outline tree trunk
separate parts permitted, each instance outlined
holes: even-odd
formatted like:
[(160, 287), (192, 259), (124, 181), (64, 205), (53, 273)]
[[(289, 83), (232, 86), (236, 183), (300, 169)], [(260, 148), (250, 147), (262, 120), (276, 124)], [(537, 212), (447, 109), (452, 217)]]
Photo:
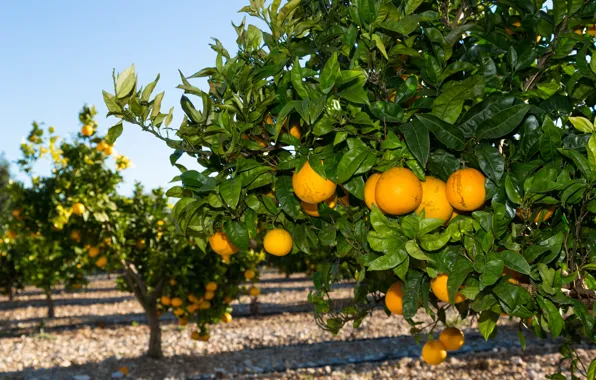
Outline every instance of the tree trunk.
[(161, 344), (161, 332), (159, 318), (157, 314), (156, 302), (151, 302), (151, 305), (148, 305), (146, 312), (148, 320), (148, 324), (150, 329), (149, 348), (148, 346), (147, 356), (151, 358), (158, 359), (163, 357), (162, 349)]
[(11, 287), (9, 287), (8, 292), (8, 298), (11, 303), (14, 299), (14, 295), (13, 288)]
[(250, 306), (250, 312), (252, 316), (255, 316), (259, 314), (259, 304), (257, 298), (258, 297), (252, 297), (251, 303)]
[(49, 290), (45, 292), (48, 309), (48, 318), (52, 319), (53, 317), (54, 319), (55, 315), (54, 303), (52, 299), (51, 292), (51, 290)]

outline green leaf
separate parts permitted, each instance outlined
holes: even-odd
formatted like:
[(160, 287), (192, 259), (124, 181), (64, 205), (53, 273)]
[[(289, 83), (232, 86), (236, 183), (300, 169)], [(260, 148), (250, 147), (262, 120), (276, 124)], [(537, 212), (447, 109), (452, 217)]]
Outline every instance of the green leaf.
[(350, 150), (343, 156), (338, 164), (337, 171), (337, 179), (338, 183), (343, 183), (350, 179), (355, 172), (364, 164), (369, 168), (365, 169), (367, 170), (373, 167), (365, 163), (365, 161), (370, 154), (372, 154), (371, 150), (363, 146), (358, 145), (353, 149)]
[(558, 152), (557, 150), (561, 145), (562, 138), (561, 137), (563, 132), (560, 128), (556, 127), (551, 118), (546, 116), (543, 123), (542, 127), (543, 133), (540, 139), (539, 143), (540, 151), (542, 158), (546, 161), (552, 161), (556, 157)]
[(404, 245), (404, 241), (394, 232), (386, 233), (388, 232), (382, 232), (370, 231), (368, 234), (367, 239), (371, 247), (374, 251), (386, 253), (391, 253), (396, 251), (400, 249), (404, 250), (404, 253), (407, 257), (407, 252), (405, 252)]
[(293, 66), (291, 70), (291, 78), (293, 87), (302, 99), (308, 99), (308, 93), (306, 89), (302, 80), (302, 72), (299, 60), (297, 57), (294, 62)]
[(549, 329), (554, 338), (557, 338), (560, 334), (565, 324), (563, 319), (560, 313), (558, 308), (549, 300), (541, 296), (538, 296), (537, 299), (543, 314), (547, 320)]
[(340, 73), (340, 67), (338, 61), (338, 56), (336, 51), (327, 61), (320, 75), (320, 86), (321, 90), (324, 94), (328, 94), (333, 88), (338, 77)]
[(425, 0), (408, 0), (405, 7), (405, 14), (408, 15), (414, 12), (424, 1)]
[(386, 51), (385, 46), (380, 36), (376, 34), (373, 34), (371, 38), (372, 38), (373, 41), (375, 41), (376, 46), (386, 59), (390, 59), (389, 58)]
[(384, 122), (401, 122), (403, 117), (403, 109), (397, 104), (390, 102), (382, 101), (378, 101), (371, 104), (371, 111), (375, 117)]
[(408, 255), (404, 248), (402, 244), (392, 249), (387, 252), (382, 256), (372, 261), (369, 265), (369, 270), (372, 271), (385, 270), (390, 269), (395, 267), (405, 260)]
[(396, 232), (396, 226), (392, 226), (389, 220), (377, 206), (373, 204), (373, 206), (369, 215), (371, 224), (374, 230), (384, 235), (391, 234)]
[(238, 177), (228, 179), (224, 180), (220, 185), (220, 194), (228, 206), (235, 210), (238, 204), (242, 188), (242, 178)]
[(460, 167), (460, 163), (457, 157), (441, 149), (437, 149), (439, 150), (434, 151), (429, 160), (429, 169), (431, 173), (439, 178), (444, 181), (447, 181), (449, 176), (454, 172)]
[(465, 137), (468, 138), (474, 136), (479, 126), (499, 112), (513, 105), (514, 97), (499, 97), (496, 95), (492, 95), (480, 103), (472, 107), (465, 115), (462, 122), (459, 127), (463, 132)]
[(504, 159), (497, 149), (491, 145), (487, 144), (482, 144), (476, 146), (474, 150), (480, 167), (485, 174), (496, 183), (498, 183), (504, 173), (505, 165)]
[(362, 176), (356, 176), (358, 177), (354, 177), (349, 181), (343, 184), (344, 187), (349, 193), (355, 197), (360, 200), (364, 200), (364, 188), (365, 184), (364, 180)]
[(435, 251), (440, 249), (444, 247), (449, 241), (451, 237), (449, 233), (445, 231), (445, 232), (433, 234), (427, 234), (419, 237), (419, 243), (422, 248), (427, 251)]
[(433, 262), (432, 258), (425, 254), (418, 246), (418, 245), (415, 240), (410, 240), (405, 244), (405, 248), (408, 254), (413, 258), (417, 260), (426, 261), (428, 261)]
[(450, 149), (459, 150), (463, 150), (465, 146), (465, 143), (463, 135), (461, 131), (455, 127), (443, 121), (435, 116), (427, 114), (417, 114), (416, 118), (426, 126), (440, 142)]
[(589, 164), (593, 169), (596, 168), (596, 134), (592, 134), (592, 135), (588, 141), (587, 148)]
[(582, 132), (587, 133), (592, 133), (596, 131), (596, 129), (592, 123), (587, 118), (570, 116), (568, 119), (576, 129)]
[(506, 109), (499, 112), (483, 123), (478, 129), (476, 135), (479, 140), (486, 139), (496, 139), (511, 133), (523, 120), (526, 114), (529, 110), (530, 106), (526, 104), (521, 104)]
[(122, 113), (122, 108), (118, 103), (115, 97), (111, 94), (105, 91), (102, 91), (103, 98), (106, 105), (110, 114), (113, 114)]
[(388, 30), (405, 35), (408, 35), (414, 31), (418, 27), (419, 21), (419, 15), (410, 15), (402, 18), (398, 21), (391, 20), (387, 20), (381, 23), (380, 26), (381, 27)]
[(461, 113), (465, 101), (477, 97), (481, 96), (484, 88), (483, 78), (478, 76), (476, 77), (472, 77), (460, 82), (449, 82), (445, 86), (452, 85), (445, 90), (434, 100), (432, 108), (432, 114), (445, 121), (448, 123), (453, 124), (458, 118)]
[(514, 185), (510, 176), (509, 177), (509, 173), (505, 178), (505, 187), (506, 193), (508, 197), (512, 202), (516, 204), (520, 204), (522, 203), (521, 198), (518, 191)]
[(478, 322), (478, 326), (481, 333), (485, 340), (488, 340), (491, 335), (496, 327), (496, 323), (499, 318), (499, 314), (486, 310), (488, 311), (483, 311), (480, 315)]
[(530, 267), (528, 263), (524, 257), (519, 253), (514, 251), (508, 250), (504, 250), (506, 251), (498, 252), (503, 261), (504, 265), (512, 270), (526, 275), (530, 275)]
[(127, 97), (133, 90), (136, 84), (135, 67), (133, 63), (132, 65), (119, 74), (116, 83), (116, 97), (120, 99)]
[(246, 250), (250, 248), (250, 240), (248, 232), (248, 229), (244, 223), (236, 221), (229, 221), (224, 224), (224, 229), (226, 234), (232, 243), (242, 250)]
[(438, 228), (439, 228), (445, 224), (445, 221), (441, 219), (433, 218), (427, 218), (420, 220), (419, 225), (418, 235), (421, 236), (433, 231)]
[(430, 150), (430, 143), (429, 132), (425, 125), (419, 119), (413, 119), (411, 123), (403, 124), (400, 128), (400, 130), (403, 134), (408, 148), (421, 165), (422, 167), (426, 167)]
[(484, 271), (480, 276), (480, 288), (481, 290), (485, 287), (492, 285), (498, 281), (501, 277), (504, 269), (504, 264), (502, 259), (497, 252), (492, 252), (486, 255)]
[(120, 135), (122, 134), (123, 130), (123, 126), (122, 122), (120, 122), (109, 129), (107, 134), (104, 140), (105, 140), (106, 144), (113, 145)]
[(413, 318), (418, 310), (419, 304), (419, 298), (421, 285), (423, 280), (425, 276), (422, 272), (415, 270), (408, 270), (406, 277), (405, 286), (403, 290), (404, 295), (403, 300), (403, 317), (407, 319)]
[(593, 359), (588, 368), (587, 373), (587, 380), (595, 380), (596, 378), (596, 358), (594, 359)]
[(282, 176), (277, 179), (275, 187), (276, 193), (276, 197), (283, 211), (288, 215), (295, 220), (301, 218), (301, 207), (300, 203), (297, 198), (294, 194), (292, 184), (292, 178), (289, 176)]

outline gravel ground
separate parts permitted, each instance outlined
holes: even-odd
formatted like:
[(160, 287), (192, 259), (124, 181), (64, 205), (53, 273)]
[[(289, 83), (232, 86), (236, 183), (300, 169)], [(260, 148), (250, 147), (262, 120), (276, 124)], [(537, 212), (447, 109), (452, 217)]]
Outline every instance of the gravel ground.
[[(465, 326), (466, 345), (441, 365), (433, 368), (419, 361), (420, 348), (409, 334), (409, 325), (397, 316), (388, 317), (379, 309), (358, 329), (344, 328), (336, 338), (316, 327), (305, 300), (312, 282), (301, 275), (287, 279), (270, 272), (262, 276), (260, 310), (265, 315), (253, 316), (248, 315), (248, 296), (236, 301), (233, 322), (212, 327), (210, 342), (198, 342), (188, 339), (190, 328), (179, 328), (173, 322), (173, 317), (165, 314), (162, 335), (165, 358), (159, 362), (143, 356), (148, 337), (148, 328), (143, 324), (144, 316), (133, 297), (115, 290), (113, 281), (104, 277), (94, 278), (86, 292), (68, 293), (58, 291), (55, 295), (57, 319), (44, 322), (45, 306), (43, 295), (33, 289), (26, 289), (12, 304), (0, 297), (0, 378), (21, 379), (101, 379), (122, 376), (118, 369), (124, 366), (129, 370), (128, 378), (150, 379), (181, 378), (240, 378), (307, 379), (311, 378), (360, 379), (410, 378), (463, 379), (499, 378), (542, 379), (548, 374), (555, 372), (560, 358), (557, 345), (547, 341), (539, 341), (527, 333), (528, 350), (522, 351), (517, 340), (517, 323), (501, 321), (497, 339), (485, 342), (478, 333), (475, 325)], [(579, 350), (586, 360), (596, 357), (596, 346), (586, 346)], [(350, 296), (349, 285), (336, 290), (334, 297), (343, 298)], [(43, 330), (38, 329), (43, 321)]]

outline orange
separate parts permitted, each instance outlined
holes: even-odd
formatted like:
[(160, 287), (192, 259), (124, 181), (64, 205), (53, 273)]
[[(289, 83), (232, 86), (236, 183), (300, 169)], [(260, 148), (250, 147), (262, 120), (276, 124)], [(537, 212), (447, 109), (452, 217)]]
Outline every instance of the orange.
[(188, 323), (188, 317), (181, 317), (179, 318), (178, 319), (178, 325), (181, 326), (186, 326)]
[(224, 313), (222, 317), (222, 321), (225, 323), (230, 323), (232, 320), (232, 315), (229, 313)]
[(512, 26), (517, 27), (521, 27), (521, 22), (517, 21), (513, 23)]
[(377, 182), (381, 176), (381, 173), (373, 173), (367, 180), (365, 184), (364, 191), (364, 199), (365, 203), (369, 209), (372, 209), (372, 203), (376, 204), (375, 193)]
[(205, 286), (206, 291), (211, 292), (213, 292), (217, 290), (218, 288), (218, 284), (212, 281), (208, 283)]
[(224, 299), (224, 303), (229, 305), (230, 304), (234, 301), (233, 300), (231, 297), (227, 296), (225, 296)]
[(211, 307), (211, 303), (208, 301), (203, 301), (198, 305), (198, 309), (201, 310), (206, 310), (210, 308)]
[(180, 315), (181, 317), (184, 313), (184, 310), (181, 308), (176, 308), (175, 310), (174, 308), (173, 314), (179, 317)]
[(113, 146), (108, 144), (106, 144), (103, 151), (104, 151), (105, 154), (109, 156), (110, 155), (113, 153)]
[(295, 172), (292, 179), (293, 190), (298, 198), (307, 203), (316, 204), (326, 200), (334, 194), (336, 189), (336, 184), (330, 180), (322, 177), (314, 171), (308, 162), (299, 170)]
[(417, 209), (421, 202), (423, 193), (421, 182), (412, 171), (406, 168), (396, 167), (383, 172), (376, 183), (375, 194), (375, 199), (379, 208), (386, 213), (393, 215), (401, 215), (409, 213)]
[(18, 235), (16, 234), (18, 233), (13, 230), (8, 230), (6, 233), (7, 238), (11, 240), (15, 240), (16, 239)]
[(283, 229), (277, 228), (268, 231), (264, 238), (264, 249), (269, 253), (275, 256), (284, 256), (291, 252), (292, 248), (292, 237), (287, 231)]
[(200, 338), (200, 333), (197, 331), (193, 331), (190, 336), (191, 339), (194, 340), (199, 340)]
[(136, 248), (140, 250), (144, 249), (146, 246), (146, 241), (144, 239), (140, 239), (136, 241)]
[[(319, 217), (320, 215), (318, 209), (318, 204), (312, 204), (302, 201), (301, 203), (303, 211), (307, 214), (314, 217)], [(334, 194), (324, 202), (332, 209), (335, 209), (337, 202), (338, 199), (336, 194)]]
[(385, 298), (385, 304), (387, 308), (394, 314), (403, 315), (403, 292), (402, 285), (401, 281), (397, 281), (390, 286), (386, 293)]
[(298, 139), (302, 138), (301, 137), (301, 130), (300, 123), (298, 122), (294, 122), (296, 123), (291, 124), (289, 132), (290, 134)]
[(160, 300), (162, 305), (167, 306), (169, 306), (171, 304), (171, 300), (169, 296), (162, 296)]
[(593, 24), (588, 27), (587, 34), (593, 37), (596, 36), (596, 24)]
[(445, 347), (441, 341), (437, 340), (430, 340), (423, 346), (422, 351), (422, 359), (427, 363), (431, 365), (436, 365), (441, 364), (445, 360), (447, 356), (447, 352)]
[(81, 238), (80, 232), (77, 230), (70, 232), (70, 238), (75, 241), (80, 242)]
[(230, 242), (227, 236), (224, 232), (218, 231), (213, 236), (209, 237), (209, 242), (212, 249), (218, 254), (224, 256), (228, 256), (237, 252), (238, 248)]
[[(435, 278), (431, 279), (431, 287), (432, 291), (439, 300), (449, 303), (450, 302), (448, 292), (447, 284), (448, 278), (448, 274), (440, 274)], [(466, 298), (459, 292), (457, 292), (453, 301), (453, 303), (459, 303), (463, 302)]]
[(456, 209), (462, 211), (473, 211), (478, 209), (484, 204), (486, 195), (485, 186), (485, 176), (478, 170), (471, 168), (456, 170), (449, 178), (446, 185), (446, 194), (448, 202)]
[(453, 351), (457, 350), (463, 346), (464, 342), (464, 336), (463, 332), (459, 329), (454, 327), (450, 327), (443, 330), (440, 334), (439, 338), (440, 342), (444, 345), (447, 351)]
[(19, 218), (21, 214), (21, 210), (19, 209), (14, 209), (12, 212), (12, 216), (15, 218), (19, 219)]
[(268, 114), (265, 119), (265, 124), (270, 125), (276, 124), (275, 123), (271, 115), (272, 114)]
[(189, 294), (187, 298), (189, 302), (193, 303), (194, 304), (202, 302), (193, 294)]
[(423, 195), (422, 200), (415, 213), (420, 213), (423, 209), (425, 213), (425, 218), (435, 218), (440, 219), (446, 222), (450, 219), (453, 213), (453, 208), (447, 199), (445, 192), (445, 183), (439, 179), (431, 176), (427, 176), (426, 181), (422, 182)]
[(183, 302), (181, 298), (177, 297), (175, 297), (171, 299), (171, 305), (174, 307), (178, 307), (182, 306)]
[(204, 295), (203, 298), (206, 300), (211, 300), (215, 297), (215, 293), (211, 291), (207, 291)]
[(81, 203), (76, 203), (72, 205), (72, 213), (76, 215), (81, 215), (83, 214), (85, 210), (85, 206)]
[(199, 305), (197, 304), (190, 304), (192, 305), (188, 305), (186, 309), (187, 309), (187, 311), (191, 314), (195, 312), (199, 307)]
[(88, 251), (89, 256), (92, 258), (96, 257), (100, 252), (99, 248), (94, 246), (95, 247), (90, 247)]
[(120, 367), (118, 371), (125, 375), (128, 375), (129, 372), (127, 367), (125, 366), (121, 366), (123, 367)]
[(175, 279), (170, 279), (169, 283), (171, 287), (172, 286), (175, 286), (177, 282), (176, 281)]
[(94, 128), (90, 125), (84, 125), (81, 130), (81, 134), (86, 137), (92, 136), (94, 132)]
[(260, 291), (256, 286), (255, 288), (254, 286), (250, 288), (249, 291), (250, 296), (256, 297), (260, 295)]
[(108, 262), (107, 258), (105, 256), (101, 256), (96, 262), (95, 264), (100, 268), (102, 268), (106, 266)]
[[(535, 223), (544, 222), (553, 216), (556, 209), (556, 206), (553, 205), (546, 209), (541, 209), (536, 215), (533, 222)], [(527, 220), (531, 218), (532, 212), (529, 208), (524, 209), (516, 208), (516, 215), (523, 220)]]
[(253, 279), (255, 276), (255, 272), (253, 270), (249, 269), (245, 271), (244, 276), (247, 281)]

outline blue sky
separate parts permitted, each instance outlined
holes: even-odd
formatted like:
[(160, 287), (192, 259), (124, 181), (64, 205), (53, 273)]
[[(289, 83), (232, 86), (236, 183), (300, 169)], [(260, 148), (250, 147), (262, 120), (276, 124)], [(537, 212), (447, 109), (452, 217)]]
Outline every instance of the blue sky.
[[(146, 84), (153, 80), (158, 72), (162, 75), (155, 93), (166, 90), (162, 110), (176, 105), (174, 127), (182, 120), (179, 102), (182, 91), (174, 88), (180, 83), (178, 68), (187, 76), (215, 62), (215, 53), (210, 48), (211, 37), (217, 37), (232, 54), (235, 50), (236, 33), (230, 22), (238, 24), (245, 15), (238, 12), (249, 0), (206, 1), (202, 0), (183, 0), (172, 2), (159, 0), (129, 1), (106, 0), (95, 2), (65, 0), (57, 2), (24, 0), (5, 3), (0, 14), (0, 44), (3, 58), (0, 62), (0, 100), (2, 115), (0, 126), (0, 150), (10, 162), (18, 159), (20, 142), (30, 129), (33, 120), (54, 126), (60, 136), (71, 136), (81, 129), (77, 113), (85, 103), (97, 106), (100, 132), (104, 133), (116, 120), (104, 118), (107, 112), (102, 100), (101, 89), (112, 91), (112, 68), (120, 72), (134, 62), (141, 83)], [(118, 151), (130, 157), (135, 167), (124, 172), (125, 182), (120, 191), (125, 194), (129, 193), (135, 181), (140, 181), (148, 187), (168, 187), (168, 183), (179, 171), (168, 163), (171, 150), (165, 144), (134, 126), (128, 125), (115, 147)], [(198, 166), (189, 158), (180, 161), (189, 168)], [(196, 81), (200, 88), (206, 88), (206, 81)], [(200, 107), (200, 101), (192, 99)], [(251, 23), (259, 22), (248, 18)]]

